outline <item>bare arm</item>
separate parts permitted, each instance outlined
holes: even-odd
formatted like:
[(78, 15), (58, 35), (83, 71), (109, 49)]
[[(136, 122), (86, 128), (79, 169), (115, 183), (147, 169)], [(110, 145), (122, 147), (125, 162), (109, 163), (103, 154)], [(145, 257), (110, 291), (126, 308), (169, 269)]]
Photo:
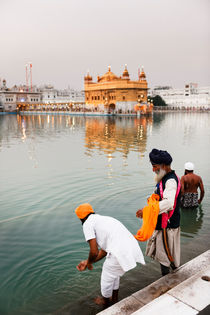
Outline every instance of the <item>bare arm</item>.
[(201, 177), (200, 180), (199, 184), (200, 192), (200, 199), (198, 201), (199, 205), (202, 201), (205, 193), (204, 189), (204, 186)]
[(93, 239), (92, 239), (88, 241), (90, 248), (88, 260), (88, 264), (93, 264), (91, 263), (95, 262), (95, 260), (97, 257), (99, 253), (98, 244), (97, 246), (96, 238), (95, 238)]
[(102, 249), (100, 249), (100, 250), (97, 257), (96, 258), (94, 262), (94, 263), (104, 258), (107, 254), (107, 252)]
[(185, 188), (184, 181), (184, 176), (182, 176), (180, 181), (181, 185), (181, 194), (183, 195), (185, 191), (184, 186)]
[(95, 238), (88, 241), (89, 243), (90, 249), (88, 259), (80, 262), (77, 267), (77, 268), (79, 271), (83, 271), (87, 268), (90, 270), (94, 269), (93, 268), (92, 263), (94, 263), (100, 260), (106, 256), (108, 254), (103, 250), (102, 249), (100, 250), (99, 251), (98, 246)]

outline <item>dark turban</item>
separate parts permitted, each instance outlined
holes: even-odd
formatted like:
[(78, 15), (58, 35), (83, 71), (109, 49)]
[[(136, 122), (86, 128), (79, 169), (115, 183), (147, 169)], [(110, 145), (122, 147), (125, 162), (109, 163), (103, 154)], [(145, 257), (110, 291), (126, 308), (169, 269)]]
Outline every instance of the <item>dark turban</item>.
[(166, 151), (155, 149), (153, 149), (149, 154), (150, 161), (153, 165), (157, 164), (159, 165), (161, 164), (170, 165), (172, 161), (172, 158), (170, 154)]

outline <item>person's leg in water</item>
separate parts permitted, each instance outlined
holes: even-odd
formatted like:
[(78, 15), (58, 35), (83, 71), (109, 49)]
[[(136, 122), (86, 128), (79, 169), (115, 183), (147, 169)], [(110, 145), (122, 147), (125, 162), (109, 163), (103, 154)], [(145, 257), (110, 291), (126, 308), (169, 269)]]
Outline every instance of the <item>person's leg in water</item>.
[(120, 278), (119, 276), (116, 276), (110, 273), (104, 268), (102, 272), (101, 279), (101, 290), (102, 296), (99, 296), (94, 299), (95, 303), (98, 305), (103, 305), (104, 307), (104, 309), (108, 307), (113, 304), (117, 303), (118, 301), (118, 294), (119, 290)]
[(114, 257), (110, 255), (110, 256), (106, 258), (106, 260), (103, 265), (101, 277), (101, 292), (102, 296), (95, 299), (95, 303), (104, 306), (104, 308), (108, 307), (113, 304), (117, 302), (118, 302), (118, 296), (120, 281), (120, 276), (121, 276), (125, 273), (119, 264), (115, 257)]
[(110, 306), (111, 306), (112, 302), (111, 303), (111, 298), (106, 298), (102, 296), (99, 296), (95, 298), (94, 301), (97, 305), (103, 305), (104, 309)]
[(120, 276), (116, 276), (116, 277), (114, 281), (113, 287), (112, 300), (112, 304), (114, 304), (118, 302), (119, 284), (120, 286)]
[(94, 299), (96, 300), (94, 300), (97, 305), (103, 305), (104, 307), (104, 309), (118, 302), (118, 297), (119, 289), (115, 290), (113, 290), (112, 297), (110, 298), (106, 298), (102, 296), (99, 296)]
[(113, 290), (112, 299), (112, 304), (114, 304), (118, 302), (118, 297), (119, 289), (115, 290)]

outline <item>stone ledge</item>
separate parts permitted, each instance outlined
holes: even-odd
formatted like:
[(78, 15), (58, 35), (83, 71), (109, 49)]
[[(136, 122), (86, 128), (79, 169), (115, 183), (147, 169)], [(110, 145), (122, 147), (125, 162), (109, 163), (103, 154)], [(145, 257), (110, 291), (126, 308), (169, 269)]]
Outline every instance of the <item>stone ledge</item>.
[(124, 299), (110, 307), (103, 311), (97, 314), (110, 315), (119, 315), (124, 314), (128, 315), (131, 314), (137, 310), (144, 306), (144, 304), (139, 301), (134, 297), (131, 294), (131, 296)]
[(148, 315), (152, 315), (157, 314), (166, 315), (170, 314), (171, 315), (194, 315), (198, 314), (198, 311), (183, 303), (178, 300), (172, 296), (171, 296), (167, 293), (154, 300), (140, 309), (133, 313), (131, 314), (134, 315), (144, 315), (142, 314)]
[[(209, 267), (210, 263), (210, 249), (185, 264), (179, 267), (176, 271), (161, 278), (149, 285), (143, 289), (138, 291), (130, 296), (122, 300), (114, 305), (103, 311), (97, 314), (104, 315), (119, 315), (117, 314), (125, 315), (129, 315), (143, 307), (145, 308), (144, 304), (145, 305), (156, 299), (178, 285), (193, 276), (197, 273)], [(133, 303), (136, 299), (138, 302)]]
[(155, 299), (143, 307), (132, 314), (133, 315), (151, 315), (155, 313), (163, 315), (170, 314), (171, 315), (184, 314), (191, 315), (198, 314), (202, 310), (209, 304), (210, 290), (210, 267), (207, 267), (206, 269), (197, 273), (167, 292), (167, 293)]
[[(208, 268), (204, 270), (199, 272), (195, 275), (186, 280), (185, 281), (169, 291), (168, 294), (169, 294), (185, 304), (190, 306), (199, 311), (200, 311), (206, 307), (210, 302), (210, 268), (209, 266)], [(203, 280), (202, 277), (206, 276), (205, 277), (204, 279), (209, 279), (209, 280)]]

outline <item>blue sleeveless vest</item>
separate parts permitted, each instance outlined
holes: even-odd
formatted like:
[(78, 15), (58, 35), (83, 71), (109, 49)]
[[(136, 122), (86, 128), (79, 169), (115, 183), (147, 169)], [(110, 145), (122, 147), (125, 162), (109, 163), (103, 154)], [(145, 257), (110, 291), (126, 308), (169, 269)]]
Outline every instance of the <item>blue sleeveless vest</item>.
[[(169, 220), (168, 225), (167, 223), (167, 228), (178, 228), (180, 225), (180, 204), (181, 190), (178, 195), (177, 200), (176, 206), (173, 214)], [(172, 169), (172, 171), (166, 174), (162, 179), (163, 191), (165, 190), (165, 185), (167, 180), (171, 179), (171, 178), (176, 180), (177, 184), (177, 188), (178, 186), (178, 180), (176, 175), (174, 171)], [(161, 222), (162, 216), (161, 213), (158, 217), (157, 225), (156, 226), (156, 230), (162, 230), (161, 226)], [(160, 196), (160, 200), (162, 200), (160, 192), (159, 183), (156, 186), (156, 188), (155, 193), (159, 195)]]

